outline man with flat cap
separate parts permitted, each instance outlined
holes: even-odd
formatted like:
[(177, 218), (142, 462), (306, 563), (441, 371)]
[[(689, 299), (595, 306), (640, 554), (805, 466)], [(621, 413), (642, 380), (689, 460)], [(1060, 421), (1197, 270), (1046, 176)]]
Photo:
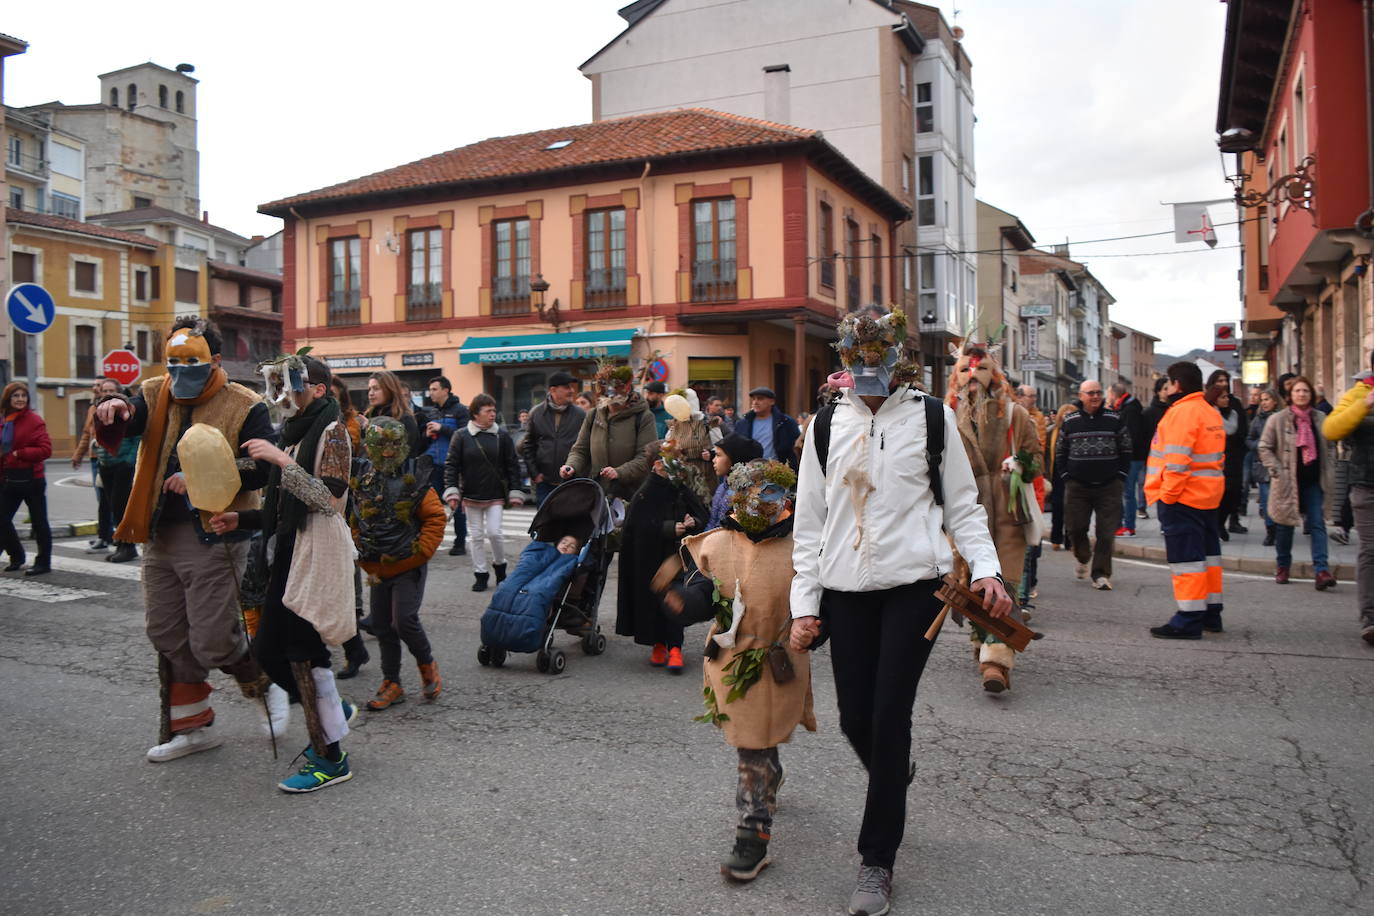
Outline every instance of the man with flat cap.
[(765, 386), (759, 386), (749, 392), (751, 408), (735, 425), (734, 434), (750, 438), (759, 443), (764, 458), (782, 461), (795, 469), (797, 465), (797, 456), (793, 448), (800, 435), (799, 426), (793, 418), (776, 409), (776, 396), (773, 390)]
[(557, 370), (548, 377), (548, 391), (545, 401), (535, 406), (530, 413), (527, 433), (520, 445), (520, 450), (528, 468), (534, 485), (536, 506), (540, 506), (560, 481), (559, 470), (567, 461), (570, 450), (576, 441), (585, 416), (585, 411), (574, 403), (579, 387), (578, 379), (566, 371)]
[(657, 438), (661, 440), (667, 437), (668, 422), (672, 418), (663, 404), (667, 394), (667, 385), (661, 381), (652, 381), (643, 386), (643, 395), (655, 422)]

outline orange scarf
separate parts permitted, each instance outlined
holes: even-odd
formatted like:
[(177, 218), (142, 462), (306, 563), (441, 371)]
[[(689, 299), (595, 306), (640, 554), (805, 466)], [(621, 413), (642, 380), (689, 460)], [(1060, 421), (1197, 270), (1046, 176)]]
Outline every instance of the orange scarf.
[(173, 401), (179, 405), (194, 406), (206, 403), (223, 389), (228, 382), (227, 372), (221, 367), (216, 367), (201, 393), (193, 399), (174, 399), (171, 394), (172, 380), (170, 376), (164, 377), (156, 405), (149, 408), (141, 447), (142, 451), (124, 516), (115, 533), (115, 540), (124, 543), (145, 543), (149, 540), (153, 513), (161, 491), (162, 481), (158, 479), (162, 464), (160, 459)]

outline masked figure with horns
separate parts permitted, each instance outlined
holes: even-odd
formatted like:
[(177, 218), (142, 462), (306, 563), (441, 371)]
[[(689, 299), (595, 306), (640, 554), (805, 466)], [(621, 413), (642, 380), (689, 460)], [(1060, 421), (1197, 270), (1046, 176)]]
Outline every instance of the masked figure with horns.
[(164, 762), (218, 746), (222, 741), (214, 732), (215, 711), (210, 702), (209, 669), (218, 668), (233, 676), (245, 697), (260, 698), (271, 682), (251, 655), (240, 621), (237, 582), (244, 569), (250, 533), (238, 531), (218, 535), (208, 528), (208, 517), (192, 507), (176, 446), (193, 424), (205, 424), (219, 431), (235, 454), (239, 488), (228, 509), (236, 512), (259, 508), (258, 491), (268, 483), (272, 465), (246, 456), (241, 447), (252, 439), (275, 439), (267, 405), (252, 390), (229, 381), (221, 362), (221, 339), (217, 326), (197, 317), (177, 318), (165, 343), (166, 374), (145, 380), (131, 399), (112, 394), (96, 405), (96, 438), (104, 448), (115, 451), (126, 436), (141, 436), (131, 495), (115, 535), (121, 543), (145, 544), (142, 568), (147, 634), (158, 653), (162, 692), (161, 742), (146, 753), (149, 761)]
[[(1013, 399), (1013, 390), (994, 358), (999, 347), (970, 344), (958, 356), (947, 389), (946, 401), (954, 412), (961, 440), (972, 465), (981, 503), (986, 511), (988, 526), (1010, 594), (1017, 594), (1017, 583), (1009, 578), (1022, 572), (1027, 547), (1024, 514), (1018, 507), (1021, 498), (1019, 487), (1013, 487), (1012, 478), (1025, 482), (1027, 491), (1033, 478), (1041, 472), (1042, 447), (1034, 424), (1026, 410)], [(977, 626), (971, 626), (975, 655), (986, 692), (998, 693), (1010, 687), (1009, 675), (1015, 661), (1014, 650)]]

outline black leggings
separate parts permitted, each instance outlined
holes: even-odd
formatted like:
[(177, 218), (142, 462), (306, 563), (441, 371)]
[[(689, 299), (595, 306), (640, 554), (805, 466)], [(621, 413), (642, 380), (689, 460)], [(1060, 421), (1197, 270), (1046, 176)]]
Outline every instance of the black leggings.
[(289, 694), (293, 702), (299, 702), (299, 691), (290, 666), (292, 662), (309, 662), (313, 667), (330, 668), (330, 653), (315, 627), (285, 606), (282, 601), (289, 573), (295, 540), (279, 537), (277, 552), (272, 565), (260, 623), (252, 645), (254, 655), (262, 668), (276, 684)]
[(917, 686), (934, 644), (924, 636), (943, 604), (934, 594), (940, 580), (931, 579), (880, 591), (860, 592), (824, 591), (820, 612), (830, 635), (832, 665), (840, 715), (840, 727), (869, 774), (865, 809), (857, 846), (864, 864), (892, 868), (904, 833), (911, 747), (911, 719)]
[(0, 483), (0, 548), (5, 551), (13, 562), (21, 562), (25, 557), (25, 551), (13, 522), (18, 507), (23, 503), (29, 510), (33, 535), (37, 543), (37, 553), (34, 566), (50, 566), (52, 551), (52, 537), (46, 506), (46, 482), (42, 477), (28, 481)]

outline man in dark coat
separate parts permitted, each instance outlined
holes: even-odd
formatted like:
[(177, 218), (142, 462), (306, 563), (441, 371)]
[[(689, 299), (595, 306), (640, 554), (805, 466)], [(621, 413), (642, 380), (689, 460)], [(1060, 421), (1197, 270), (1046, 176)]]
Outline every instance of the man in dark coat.
[(1111, 386), (1112, 397), (1111, 404), (1120, 416), (1123, 425), (1131, 437), (1132, 447), (1131, 461), (1123, 491), (1123, 506), (1120, 526), (1114, 534), (1118, 537), (1135, 537), (1137, 509), (1145, 504), (1140, 498), (1150, 441), (1144, 437), (1143, 405), (1131, 392), (1128, 384), (1119, 380)]
[[(426, 453), (432, 460), (432, 474), (431, 485), (441, 500), (445, 488), (444, 472), (450, 441), (456, 431), (466, 426), (470, 416), (468, 409), (452, 391), (452, 383), (444, 376), (437, 376), (429, 380), (427, 390), (432, 406), (427, 413), (428, 420), (421, 434), (428, 442)], [(455, 512), (453, 516), (454, 538), (449, 554), (456, 556), (466, 554), (467, 525), (465, 513)]]
[(578, 437), (586, 412), (573, 402), (579, 387), (577, 378), (562, 370), (552, 373), (548, 380), (548, 394), (544, 403), (535, 406), (530, 413), (527, 433), (518, 447), (531, 475), (535, 490), (535, 502), (538, 507), (559, 483), (560, 471)]
[(751, 410), (735, 423), (734, 433), (752, 439), (760, 444), (765, 459), (773, 459), (785, 462), (796, 470), (799, 461), (793, 447), (800, 435), (800, 428), (794, 419), (776, 409), (776, 396), (772, 389), (762, 386), (750, 390)]

